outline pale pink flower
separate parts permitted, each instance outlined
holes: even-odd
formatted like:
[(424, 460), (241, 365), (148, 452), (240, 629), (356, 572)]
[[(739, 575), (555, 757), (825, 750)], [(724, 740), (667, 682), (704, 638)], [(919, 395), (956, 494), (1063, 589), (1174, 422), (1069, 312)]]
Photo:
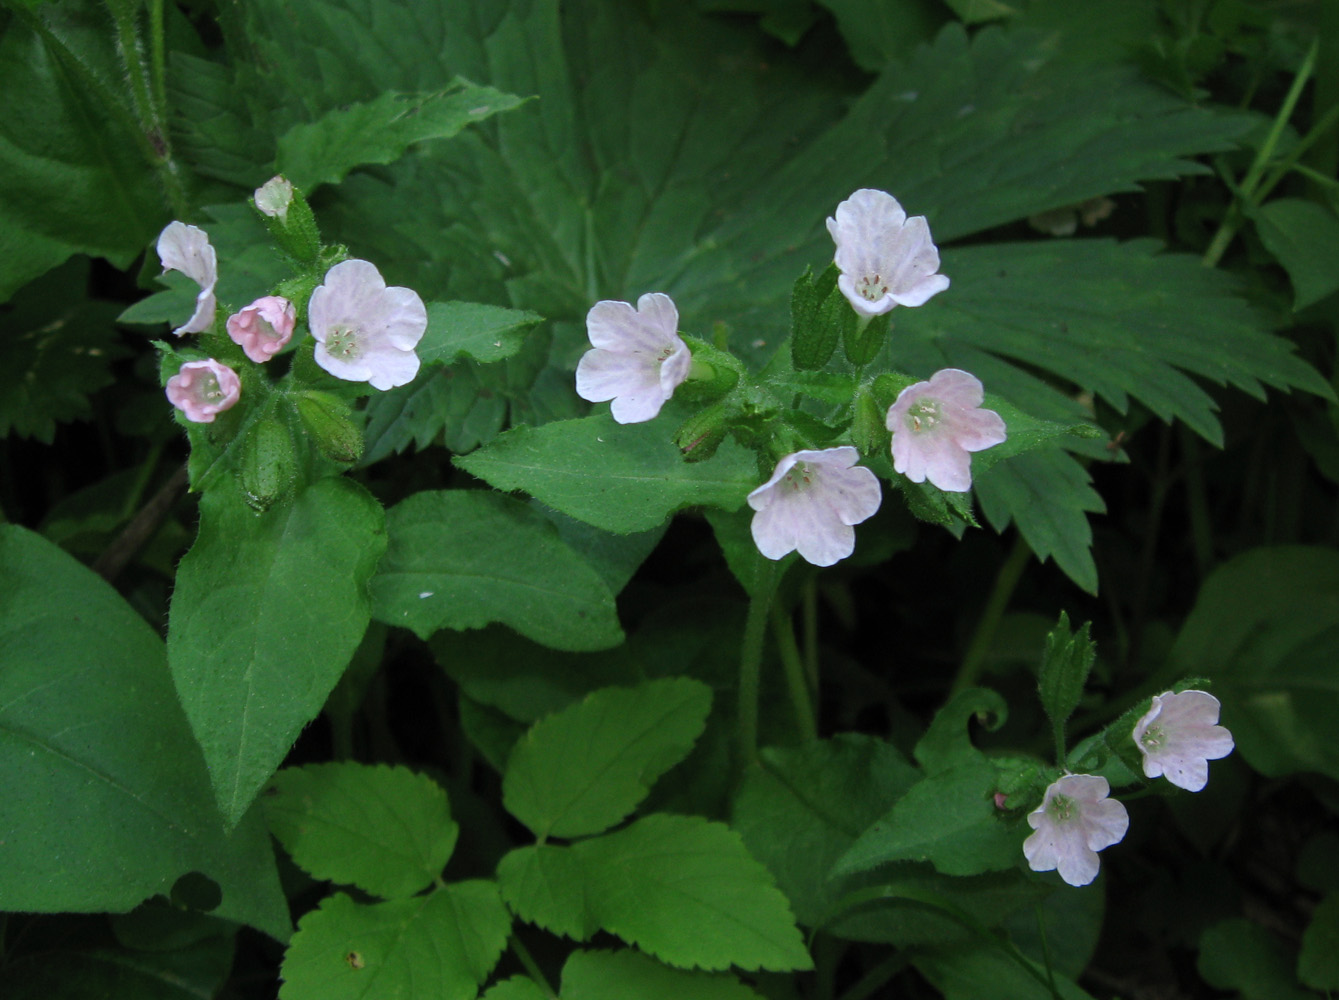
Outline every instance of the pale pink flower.
[(1218, 725), (1221, 705), (1217, 698), (1204, 691), (1188, 690), (1177, 693), (1169, 691), (1153, 697), (1150, 710), (1136, 722), (1132, 736), (1143, 757), (1144, 774), (1150, 778), (1164, 776), (1174, 785), (1193, 792), (1201, 791), (1207, 783), (1208, 761), (1225, 757), (1234, 749), (1234, 738), (1225, 727)]
[(218, 275), (216, 253), (203, 230), (174, 220), (161, 233), (157, 242), (157, 249), (164, 271), (177, 270), (189, 277), (202, 287), (197, 296), (195, 311), (187, 322), (173, 330), (174, 335), (204, 331), (212, 325), (216, 310), (215, 287)]
[(770, 479), (748, 494), (747, 501), (756, 512), (750, 526), (755, 543), (766, 558), (776, 560), (795, 550), (812, 565), (829, 566), (850, 555), (854, 547), (854, 525), (874, 515), (881, 503), (881, 492), (877, 477), (867, 468), (855, 465), (858, 455), (857, 449), (847, 446), (821, 450), (804, 450), (782, 457)]
[(933, 296), (949, 287), (949, 278), (936, 273), (940, 265), (939, 252), (932, 242), (925, 216), (908, 217), (896, 199), (884, 191), (862, 188), (838, 205), (834, 216), (827, 219), (827, 227), (836, 244), (835, 261), (840, 271), (838, 286), (859, 314), (870, 316), (886, 313), (897, 305), (920, 306)]
[(624, 424), (651, 421), (689, 373), (693, 361), (688, 348), (677, 332), (679, 316), (673, 301), (664, 293), (650, 293), (640, 296), (635, 310), (628, 302), (608, 300), (597, 302), (587, 313), (587, 332), (593, 348), (582, 356), (576, 372), (576, 392), (584, 399), (595, 403), (613, 399), (611, 410), (614, 421)]
[(1097, 852), (1120, 841), (1128, 829), (1128, 813), (1121, 802), (1107, 798), (1110, 788), (1106, 779), (1099, 776), (1066, 774), (1047, 787), (1042, 804), (1026, 817), (1034, 832), (1024, 842), (1023, 851), (1030, 867), (1039, 872), (1058, 870), (1062, 879), (1070, 885), (1081, 886), (1091, 883), (1099, 871)]
[(281, 175), (276, 175), (254, 192), (254, 202), (258, 210), (267, 216), (276, 217), (282, 222), (286, 221), (286, 216), (294, 194), (293, 184)]
[(971, 487), (970, 454), (1006, 441), (1006, 427), (1002, 418), (993, 411), (979, 408), (984, 398), (982, 383), (969, 373), (956, 369), (942, 369), (928, 381), (916, 383), (902, 390), (886, 415), (886, 426), (893, 434), (891, 448), (895, 471), (918, 483), (928, 480), (939, 489), (952, 492), (965, 492)]
[(202, 423), (213, 422), (217, 414), (232, 407), (240, 397), (240, 380), (232, 369), (212, 359), (184, 363), (178, 373), (168, 379), (165, 389), (167, 397), (173, 405), (182, 411), (189, 421)]
[(280, 296), (264, 296), (227, 319), (226, 328), (231, 339), (241, 347), (248, 358), (256, 363), (265, 363), (290, 341), (296, 321), (296, 309), (292, 303)]
[(309, 305), (309, 325), (316, 343), (314, 356), (318, 365), (335, 377), (351, 381), (365, 381), (381, 391), (412, 382), (421, 364), (414, 350), (427, 327), (426, 309), (419, 295), (407, 287), (387, 286), (376, 267), (365, 260), (351, 259), (335, 265), (326, 273), (323, 284), (314, 289)]

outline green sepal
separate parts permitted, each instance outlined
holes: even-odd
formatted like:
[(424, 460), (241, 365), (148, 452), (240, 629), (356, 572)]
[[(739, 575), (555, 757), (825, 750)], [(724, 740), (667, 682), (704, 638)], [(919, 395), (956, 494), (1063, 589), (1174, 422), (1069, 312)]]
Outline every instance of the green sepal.
[(692, 367), (686, 380), (677, 388), (676, 395), (680, 398), (692, 402), (714, 401), (726, 395), (738, 384), (743, 367), (740, 361), (728, 352), (698, 338), (682, 337), (692, 353)]
[(792, 292), (791, 305), (792, 332), (791, 341), (791, 356), (795, 370), (819, 370), (826, 365), (848, 325), (854, 325), (854, 315), (837, 287), (838, 268), (831, 264), (814, 279), (809, 268), (797, 281)]
[(887, 337), (891, 327), (890, 314), (886, 313), (868, 318), (856, 316), (843, 297), (843, 302), (855, 320), (843, 329), (843, 345), (846, 356), (850, 362), (858, 367), (868, 364), (877, 356)]
[(728, 428), (728, 410), (725, 403), (717, 403), (689, 418), (674, 435), (674, 441), (688, 462), (697, 462), (711, 458), (725, 438)]
[(322, 454), (333, 461), (344, 464), (356, 462), (363, 455), (364, 441), (362, 430), (352, 421), (352, 410), (343, 400), (333, 394), (316, 390), (308, 390), (297, 394), (294, 399), (297, 411), (305, 428), (311, 435)]
[(885, 420), (886, 408), (881, 408), (871, 388), (863, 386), (857, 390), (853, 403), (853, 412), (851, 428), (851, 440), (864, 457), (887, 454), (891, 446), (891, 433), (887, 430)]
[(265, 511), (280, 500), (293, 497), (298, 477), (298, 452), (289, 427), (273, 411), (264, 415), (248, 429), (242, 442), (237, 472), (243, 496), (247, 504), (257, 511)]

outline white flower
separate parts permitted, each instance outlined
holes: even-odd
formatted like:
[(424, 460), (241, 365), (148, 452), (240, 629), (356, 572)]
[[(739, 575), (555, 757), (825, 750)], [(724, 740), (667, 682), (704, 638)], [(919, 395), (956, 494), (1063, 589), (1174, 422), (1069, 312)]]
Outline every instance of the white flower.
[(918, 483), (927, 480), (944, 491), (965, 492), (971, 487), (970, 454), (1006, 441), (1006, 425), (995, 411), (980, 409), (984, 396), (982, 383), (969, 373), (956, 369), (943, 369), (933, 375), (929, 381), (916, 383), (902, 390), (886, 415), (886, 426), (893, 434), (891, 448), (895, 471)]
[(165, 387), (167, 398), (192, 422), (206, 423), (213, 422), (217, 414), (231, 408), (240, 398), (240, 379), (232, 369), (212, 359), (184, 363), (177, 374), (169, 378)]
[(582, 356), (576, 372), (576, 392), (584, 399), (595, 403), (613, 399), (611, 411), (615, 421), (624, 424), (651, 421), (689, 373), (693, 360), (687, 346), (677, 333), (679, 314), (668, 294), (650, 293), (640, 296), (635, 310), (628, 302), (608, 300), (597, 302), (587, 313), (587, 332), (593, 348)]
[(254, 192), (254, 202), (258, 210), (267, 216), (278, 218), (281, 223), (286, 221), (286, 216), (294, 194), (293, 184), (281, 175), (276, 175)]
[(827, 218), (827, 227), (836, 244), (835, 261), (840, 271), (838, 286), (859, 314), (870, 316), (886, 313), (897, 305), (920, 306), (933, 296), (949, 287), (949, 278), (936, 273), (940, 264), (938, 251), (931, 240), (927, 222), (924, 216), (908, 218), (897, 200), (885, 192), (872, 189), (860, 189), (836, 207), (835, 217)]
[(217, 280), (217, 260), (215, 251), (203, 230), (174, 220), (161, 233), (157, 242), (157, 249), (164, 271), (177, 270), (189, 277), (202, 287), (197, 296), (195, 311), (187, 322), (173, 330), (174, 335), (204, 331), (212, 325), (216, 311), (215, 287)]
[(365, 260), (351, 259), (335, 265), (326, 273), (323, 284), (314, 289), (309, 305), (309, 325), (316, 344), (314, 357), (318, 365), (335, 377), (351, 381), (366, 381), (381, 391), (412, 382), (421, 364), (414, 350), (427, 327), (426, 309), (419, 295), (409, 288), (387, 285), (375, 266)]
[(1023, 844), (1023, 851), (1030, 867), (1036, 871), (1057, 870), (1064, 881), (1073, 886), (1088, 885), (1096, 876), (1100, 867), (1097, 852), (1120, 841), (1128, 829), (1128, 814), (1122, 803), (1107, 798), (1110, 789), (1107, 780), (1099, 776), (1067, 774), (1047, 787), (1042, 804), (1026, 817), (1034, 831)]
[(881, 503), (881, 493), (877, 478), (869, 469), (856, 465), (858, 450), (848, 446), (821, 450), (804, 450), (782, 457), (770, 479), (747, 495), (748, 504), (756, 511), (751, 524), (752, 535), (762, 555), (776, 561), (795, 549), (812, 565), (829, 566), (853, 553), (854, 533), (852, 526), (874, 515)]
[(1201, 791), (1207, 783), (1208, 761), (1225, 757), (1234, 749), (1234, 739), (1225, 727), (1218, 725), (1221, 705), (1217, 698), (1204, 691), (1189, 690), (1178, 693), (1169, 691), (1153, 697), (1150, 710), (1136, 722), (1132, 736), (1143, 757), (1143, 768), (1146, 776), (1152, 778), (1163, 776), (1174, 785), (1193, 792)]

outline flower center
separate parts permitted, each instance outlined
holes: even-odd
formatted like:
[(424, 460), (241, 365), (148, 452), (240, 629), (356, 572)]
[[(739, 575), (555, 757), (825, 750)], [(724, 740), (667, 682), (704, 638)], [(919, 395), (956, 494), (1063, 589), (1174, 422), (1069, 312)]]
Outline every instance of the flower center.
[(343, 326), (335, 326), (328, 333), (326, 339), (326, 350), (329, 355), (335, 358), (346, 361), (357, 357), (360, 353), (358, 331), (354, 328)]
[(1058, 793), (1052, 798), (1046, 812), (1055, 822), (1066, 823), (1077, 817), (1079, 810), (1076, 802), (1072, 798)]
[(784, 477), (784, 481), (793, 491), (800, 492), (812, 484), (807, 464), (798, 462)]
[(1149, 749), (1153, 749), (1159, 747), (1163, 742), (1163, 730), (1159, 727), (1151, 727), (1140, 737), (1140, 742), (1142, 746)]
[(905, 422), (908, 428), (915, 433), (919, 433), (931, 431), (942, 417), (940, 402), (929, 399), (922, 399), (914, 403), (907, 412)]
[(878, 301), (888, 294), (889, 287), (879, 274), (861, 276), (856, 285), (857, 290), (862, 297), (871, 302)]
[(213, 403), (223, 398), (224, 394), (216, 376), (211, 372), (207, 372), (200, 376), (195, 393), (197, 400), (202, 403)]

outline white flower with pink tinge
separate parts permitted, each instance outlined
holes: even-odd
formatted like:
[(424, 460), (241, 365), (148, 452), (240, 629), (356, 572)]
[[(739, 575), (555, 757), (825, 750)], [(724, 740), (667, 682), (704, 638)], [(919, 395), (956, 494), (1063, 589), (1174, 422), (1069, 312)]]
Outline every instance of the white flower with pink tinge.
[(783, 457), (769, 480), (748, 494), (747, 501), (755, 512), (751, 525), (752, 536), (759, 550), (767, 559), (778, 560), (796, 549), (805, 560), (816, 566), (829, 566), (850, 555), (854, 548), (855, 534), (852, 526), (870, 518), (880, 507), (881, 491), (877, 478), (869, 469), (854, 465), (859, 455), (855, 448), (847, 446), (821, 450), (802, 450)]
[(387, 390), (411, 382), (421, 366), (415, 349), (427, 329), (426, 307), (417, 293), (407, 287), (388, 286), (375, 266), (365, 260), (351, 259), (335, 265), (326, 273), (323, 283), (314, 290), (309, 303), (309, 325), (316, 343), (314, 356), (318, 365), (333, 376), (350, 381), (366, 381), (379, 390)]
[(157, 251), (165, 272), (171, 270), (180, 271), (202, 287), (197, 296), (195, 311), (187, 322), (172, 331), (177, 335), (200, 332), (208, 329), (213, 324), (216, 308), (215, 288), (218, 275), (216, 253), (203, 230), (174, 220), (161, 233), (157, 242)]
[(950, 283), (947, 277), (936, 273), (940, 265), (939, 253), (932, 241), (925, 216), (909, 218), (896, 199), (885, 192), (873, 189), (861, 189), (839, 204), (834, 215), (826, 220), (827, 227), (836, 244), (835, 262), (840, 271), (838, 286), (857, 312), (865, 316), (881, 315), (899, 305), (912, 307), (921, 305), (934, 295), (948, 288)]
[(641, 295), (635, 309), (628, 302), (609, 300), (597, 302), (587, 313), (587, 332), (593, 348), (583, 355), (576, 370), (576, 392), (584, 399), (594, 402), (613, 400), (611, 411), (616, 423), (627, 424), (652, 420), (689, 373), (693, 359), (685, 342), (678, 335), (678, 311), (670, 297), (661, 292)]
[(257, 209), (267, 216), (278, 218), (281, 223), (286, 222), (286, 217), (294, 195), (294, 187), (283, 175), (276, 175), (255, 191), (253, 198)]
[(1006, 441), (1006, 425), (996, 412), (980, 408), (984, 395), (982, 383), (969, 373), (956, 369), (943, 369), (933, 375), (930, 380), (913, 384), (902, 390), (886, 415), (886, 426), (893, 434), (891, 448), (895, 471), (918, 483), (928, 480), (942, 491), (965, 492), (971, 488), (970, 454)]
[(1023, 851), (1030, 867), (1039, 872), (1057, 870), (1064, 881), (1073, 886), (1087, 885), (1097, 877), (1100, 865), (1097, 852), (1120, 841), (1128, 830), (1128, 813), (1121, 802), (1108, 798), (1110, 787), (1106, 779), (1099, 776), (1066, 774), (1047, 787), (1042, 804), (1026, 817), (1034, 832), (1024, 842)]
[(290, 341), (296, 323), (296, 309), (292, 303), (280, 296), (265, 296), (255, 301), (229, 318), (225, 325), (230, 338), (241, 347), (248, 358), (256, 363), (263, 363), (269, 360)]
[(217, 414), (231, 408), (240, 398), (240, 380), (232, 369), (213, 359), (184, 363), (178, 373), (168, 379), (165, 389), (168, 400), (192, 422), (207, 423), (213, 422)]
[(1136, 722), (1132, 736), (1142, 755), (1144, 774), (1152, 779), (1164, 775), (1170, 783), (1196, 793), (1206, 786), (1208, 775), (1208, 761), (1226, 757), (1234, 748), (1233, 736), (1225, 727), (1218, 725), (1221, 705), (1217, 698), (1204, 691), (1189, 690), (1177, 693), (1168, 691), (1152, 698), (1150, 710)]

